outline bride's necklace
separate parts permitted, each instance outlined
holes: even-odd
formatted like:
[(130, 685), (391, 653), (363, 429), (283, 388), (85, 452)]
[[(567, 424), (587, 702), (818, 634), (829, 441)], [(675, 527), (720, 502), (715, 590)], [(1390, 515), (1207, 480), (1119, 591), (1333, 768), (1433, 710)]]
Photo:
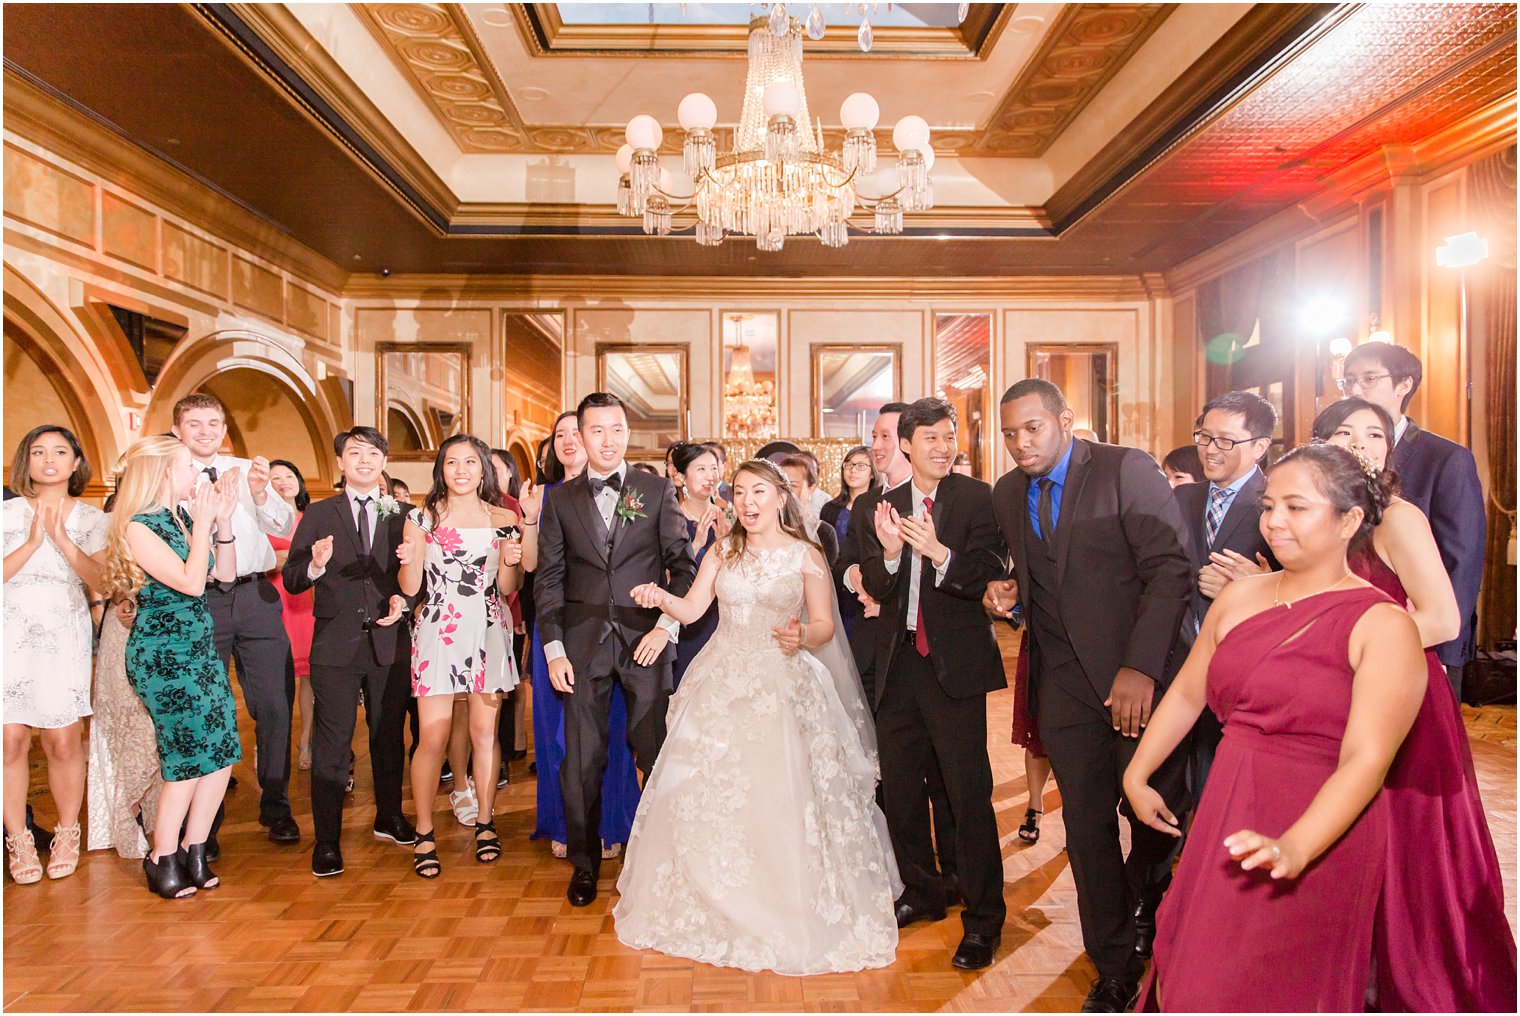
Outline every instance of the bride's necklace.
[(1274, 588), (1274, 594), (1273, 605), (1291, 608), (1294, 604), (1308, 598), (1326, 593), (1333, 590), (1352, 577), (1353, 573), (1349, 571), (1335, 583), (1319, 591), (1290, 599), (1285, 601), (1280, 598), (1280, 590), (1282, 579), (1285, 573), (1279, 573), (1279, 577)]

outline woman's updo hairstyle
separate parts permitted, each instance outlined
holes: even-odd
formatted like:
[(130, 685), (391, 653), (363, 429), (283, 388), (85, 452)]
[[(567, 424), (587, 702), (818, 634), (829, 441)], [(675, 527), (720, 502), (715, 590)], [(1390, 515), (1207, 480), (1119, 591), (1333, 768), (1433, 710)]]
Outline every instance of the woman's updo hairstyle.
[(1351, 547), (1356, 547), (1369, 537), (1382, 519), (1383, 513), (1393, 499), (1393, 491), (1385, 473), (1376, 469), (1367, 459), (1347, 449), (1318, 440), (1289, 452), (1272, 467), (1273, 471), (1294, 462), (1311, 466), (1318, 476), (1317, 488), (1331, 503), (1337, 513), (1343, 515), (1353, 508), (1361, 508), (1363, 515), (1361, 526), (1351, 539)]
[(713, 455), (716, 461), (717, 457), (710, 444), (697, 442), (680, 442), (672, 446), (670, 451), (671, 461), (675, 469), (683, 474), (700, 458), (704, 455)]
[(1340, 426), (1351, 416), (1363, 410), (1372, 412), (1378, 419), (1384, 433), (1387, 449), (1384, 459), (1383, 476), (1391, 491), (1398, 493), (1400, 477), (1393, 466), (1393, 455), (1395, 424), (1388, 412), (1380, 406), (1358, 397), (1344, 397), (1331, 403), (1315, 417), (1311, 427), (1311, 433), (1314, 440), (1328, 442)]

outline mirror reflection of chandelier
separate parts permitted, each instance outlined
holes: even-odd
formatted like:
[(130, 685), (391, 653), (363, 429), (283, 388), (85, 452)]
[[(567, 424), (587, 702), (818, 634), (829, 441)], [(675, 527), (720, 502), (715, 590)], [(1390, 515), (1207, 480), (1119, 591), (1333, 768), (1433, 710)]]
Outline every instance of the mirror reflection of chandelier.
[(859, 205), (874, 213), (873, 233), (901, 234), (904, 212), (933, 208), (933, 196), (928, 174), (934, 160), (927, 121), (916, 115), (904, 116), (893, 128), (893, 142), (899, 153), (895, 170), (876, 171), (875, 129), (881, 114), (877, 101), (867, 93), (856, 92), (844, 99), (839, 118), (847, 132), (840, 152), (825, 150), (821, 121), (811, 122), (802, 74), (803, 23), (786, 15), (786, 4), (776, 3), (769, 17), (755, 18), (750, 25), (744, 101), (732, 152), (718, 154), (712, 130), (718, 118), (715, 103), (704, 93), (691, 93), (680, 102), (677, 114), (684, 132), (684, 170), (692, 179), (692, 194), (676, 195), (672, 175), (657, 164), (664, 131), (654, 117), (641, 113), (629, 121), (617, 159), (620, 180), (616, 205), (620, 214), (642, 218), (645, 234), (669, 235), (674, 214), (695, 204), (695, 239), (704, 246), (718, 246), (730, 232), (754, 235), (758, 250), (781, 251), (786, 236), (816, 234), (825, 246), (840, 247), (848, 243), (848, 226)]
[(742, 338), (743, 317), (736, 316), (732, 319), (738, 344), (729, 348), (730, 364), (725, 380), (724, 395), (724, 422), (723, 433), (724, 437), (774, 439), (777, 435), (774, 382), (770, 380), (755, 380), (750, 351)]

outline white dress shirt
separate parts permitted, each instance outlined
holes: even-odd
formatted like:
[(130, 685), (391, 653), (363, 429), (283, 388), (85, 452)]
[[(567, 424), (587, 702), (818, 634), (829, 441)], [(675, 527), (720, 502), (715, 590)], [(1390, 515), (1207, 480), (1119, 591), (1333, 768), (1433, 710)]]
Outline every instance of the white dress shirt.
[[(593, 499), (610, 536), (615, 523), (613, 514), (622, 495), (620, 490), (605, 485)], [(626, 484), (629, 467), (625, 461), (607, 474), (600, 474), (588, 467), (586, 473), (588, 480), (605, 480), (614, 475), (618, 476), (621, 484)], [(680, 623), (662, 613), (656, 625), (669, 633), (670, 644), (678, 643)], [(563, 658), (567, 656), (562, 641), (554, 640), (544, 645), (546, 662)]]
[[(377, 532), (378, 518), (378, 500), (381, 492), (378, 485), (367, 491), (358, 491), (350, 487), (345, 487), (345, 495), (348, 499), (348, 506), (356, 528), (359, 528), (359, 511), (364, 510), (368, 516), (372, 543)], [(308, 565), (308, 577), (315, 583), (326, 571), (325, 566), (319, 569), (314, 565)], [(370, 498), (368, 504), (363, 506), (359, 504), (359, 498)]]
[[(910, 579), (906, 622), (908, 630), (916, 632), (919, 607), (921, 576), (921, 556), (905, 541), (903, 550), (909, 553), (912, 567), (909, 578)], [(919, 519), (924, 517), (924, 498), (933, 499), (934, 494), (921, 492), (914, 483), (911, 489), (912, 503), (914, 507), (913, 517)], [(936, 567), (934, 585), (938, 586), (946, 574), (951, 558), (948, 548), (945, 561)], [(899, 554), (896, 558), (884, 560), (884, 564), (889, 574), (896, 574), (903, 555)]]
[(1407, 430), (1411, 420), (1405, 415), (1401, 415), (1395, 426), (1393, 438), (1390, 444), (1390, 448), (1397, 445)]
[[(276, 566), (276, 555), (266, 535), (289, 537), (295, 525), (295, 510), (270, 486), (266, 487), (267, 498), (262, 506), (256, 505), (247, 480), (250, 460), (219, 454), (210, 465), (219, 477), (235, 467), (241, 469), (242, 475), (238, 499), (232, 513), (232, 536), (235, 540), (237, 573), (239, 577), (273, 570)], [(205, 471), (208, 467), (197, 462), (196, 466), (202, 472), (196, 487), (211, 480)]]

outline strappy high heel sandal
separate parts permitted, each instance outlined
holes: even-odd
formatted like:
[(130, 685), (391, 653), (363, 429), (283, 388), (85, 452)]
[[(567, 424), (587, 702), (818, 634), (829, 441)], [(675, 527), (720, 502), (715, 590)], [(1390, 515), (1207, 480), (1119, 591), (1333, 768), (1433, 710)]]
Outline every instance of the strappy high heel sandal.
[(1040, 836), (1039, 820), (1043, 812), (1030, 808), (1026, 810), (1024, 823), (1018, 828), (1017, 832), (1020, 839), (1031, 844), (1038, 843)]
[(24, 828), (22, 832), (14, 836), (4, 836), (11, 878), (18, 884), (32, 884), (41, 880), (43, 871), (33, 833), (30, 829)]
[[(475, 848), (476, 860), (481, 863), (491, 863), (497, 860), (501, 854), (501, 843), (493, 822), (475, 822), (476, 847)], [(482, 834), (488, 834), (488, 838), (482, 839)]]
[[(414, 847), (414, 871), (420, 877), (426, 879), (437, 878), (441, 873), (441, 864), (436, 848), (435, 831), (417, 832)], [(424, 844), (431, 844), (433, 848), (420, 852), (416, 849)]]
[(68, 877), (74, 873), (80, 858), (81, 824), (77, 821), (70, 826), (60, 826), (55, 829), (47, 871), (48, 878), (56, 880)]
[(184, 856), (179, 850), (157, 862), (152, 859), (151, 855), (143, 858), (143, 867), (149, 889), (165, 899), (187, 898), (196, 894), (198, 889), (190, 879), (184, 863)]

